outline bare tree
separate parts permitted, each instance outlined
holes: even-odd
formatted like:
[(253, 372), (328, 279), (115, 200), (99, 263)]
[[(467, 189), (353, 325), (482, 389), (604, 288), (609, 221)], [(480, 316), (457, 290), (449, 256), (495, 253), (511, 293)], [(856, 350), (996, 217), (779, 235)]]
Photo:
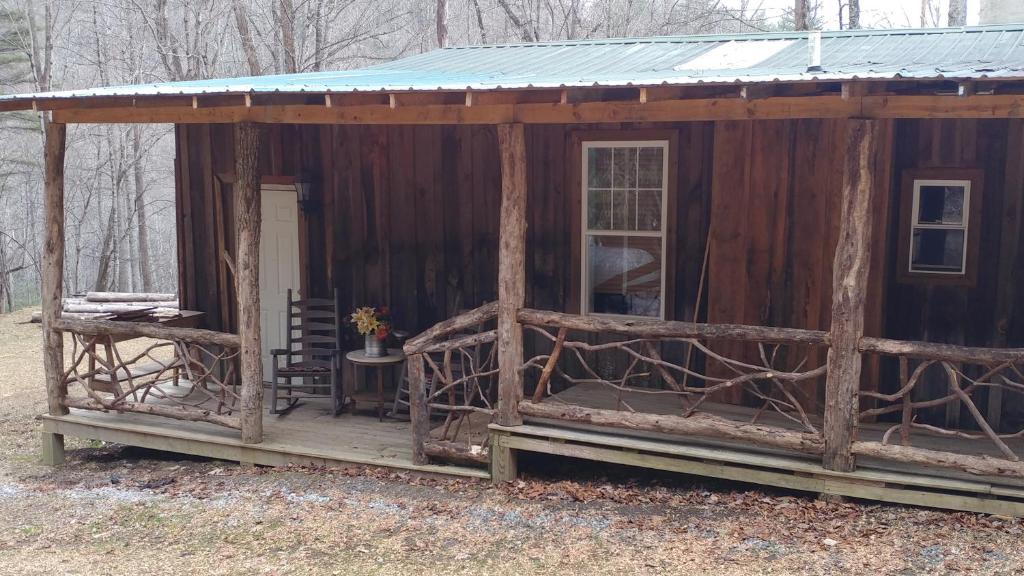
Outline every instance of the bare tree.
[(257, 51), (250, 28), (248, 11), (242, 0), (232, 0), (232, 7), (236, 28), (240, 38), (242, 48), (245, 55), (249, 73), (254, 76), (261, 74), (261, 68)]
[(443, 48), (448, 45), (447, 10), (447, 0), (436, 0), (435, 18), (436, 20), (436, 32), (438, 47)]
[(278, 28), (280, 32), (283, 65), (282, 68), (285, 73), (294, 73), (298, 71), (295, 35), (295, 11), (292, 0), (280, 0), (280, 4), (278, 12)]
[(794, 7), (793, 11), (794, 21), (794, 28), (797, 30), (808, 30), (808, 4), (807, 0), (794, 0)]
[(949, 0), (948, 15), (948, 24), (952, 27), (960, 27), (966, 25), (967, 11), (967, 0)]

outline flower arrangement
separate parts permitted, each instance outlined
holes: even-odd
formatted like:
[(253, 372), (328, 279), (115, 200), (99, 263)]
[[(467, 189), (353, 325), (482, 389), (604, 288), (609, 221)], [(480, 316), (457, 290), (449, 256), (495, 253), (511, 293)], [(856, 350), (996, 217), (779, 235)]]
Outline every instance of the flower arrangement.
[(364, 336), (373, 335), (378, 341), (383, 341), (387, 338), (391, 331), (391, 326), (390, 311), (386, 306), (377, 308), (368, 306), (358, 308), (350, 316), (351, 321), (355, 326), (356, 330), (359, 334)]

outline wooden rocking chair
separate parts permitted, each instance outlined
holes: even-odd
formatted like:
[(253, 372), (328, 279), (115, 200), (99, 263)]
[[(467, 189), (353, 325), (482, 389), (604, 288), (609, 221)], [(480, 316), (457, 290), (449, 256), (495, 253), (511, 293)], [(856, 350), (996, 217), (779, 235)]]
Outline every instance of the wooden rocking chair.
[[(287, 349), (273, 349), (270, 414), (283, 414), (288, 412), (304, 398), (331, 398), (332, 412), (336, 416), (343, 407), (344, 398), (341, 377), (341, 367), (342, 331), (340, 305), (336, 289), (333, 299), (313, 298), (302, 300), (293, 300), (292, 291), (288, 289), (288, 316)], [(284, 409), (278, 410), (279, 398), (287, 401)]]

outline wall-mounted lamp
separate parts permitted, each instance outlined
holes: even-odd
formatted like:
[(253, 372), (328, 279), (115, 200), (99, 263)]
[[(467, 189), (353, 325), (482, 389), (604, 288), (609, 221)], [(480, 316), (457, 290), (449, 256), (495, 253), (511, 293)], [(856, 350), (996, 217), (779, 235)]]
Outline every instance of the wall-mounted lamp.
[(316, 207), (312, 197), (313, 179), (310, 174), (301, 174), (296, 176), (294, 185), (297, 193), (297, 199), (301, 209), (305, 212), (312, 212)]

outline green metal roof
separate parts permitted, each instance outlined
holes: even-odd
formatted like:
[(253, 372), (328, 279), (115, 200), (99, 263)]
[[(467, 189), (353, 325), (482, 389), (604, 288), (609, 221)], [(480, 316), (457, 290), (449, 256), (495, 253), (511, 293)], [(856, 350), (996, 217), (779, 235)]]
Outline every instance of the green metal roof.
[(1014, 25), (937, 29), (830, 31), (822, 32), (821, 69), (808, 69), (808, 32), (796, 32), (593, 40), (445, 48), (380, 65), (354, 70), (98, 88), (0, 97), (0, 101), (77, 97), (284, 93), (334, 93), (388, 91), (439, 91), (541, 88), (682, 85), (705, 83), (745, 83), (852, 80), (859, 79), (1024, 79), (1024, 24)]

